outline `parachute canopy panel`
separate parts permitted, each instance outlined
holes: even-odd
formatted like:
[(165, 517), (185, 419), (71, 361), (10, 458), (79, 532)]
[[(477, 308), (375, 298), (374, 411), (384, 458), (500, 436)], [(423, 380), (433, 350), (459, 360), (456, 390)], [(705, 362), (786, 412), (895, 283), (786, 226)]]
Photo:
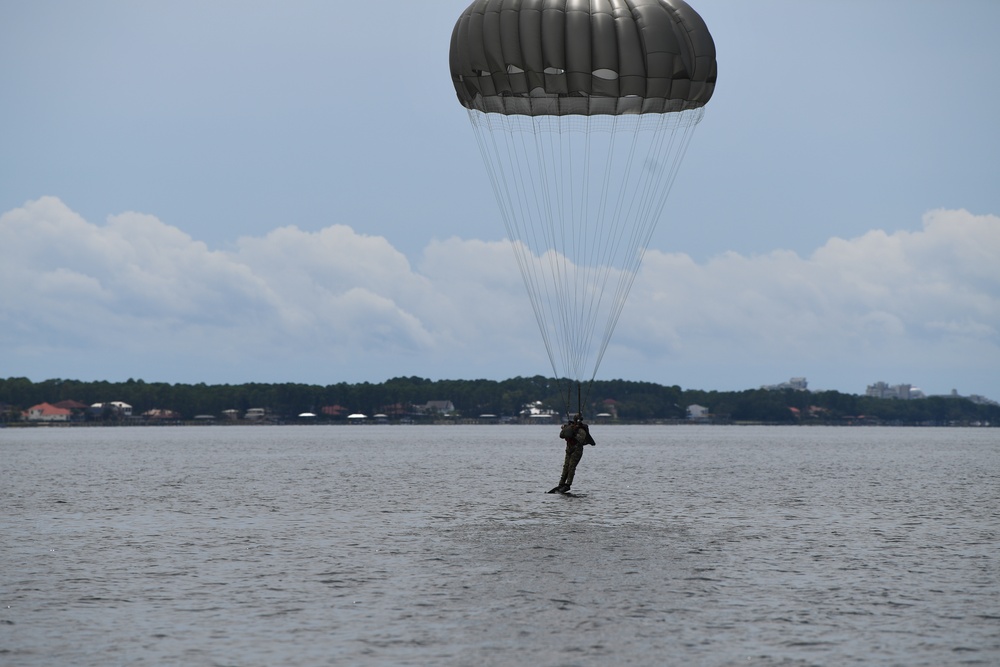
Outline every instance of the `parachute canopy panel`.
[(450, 57), (452, 79), (460, 102), (470, 110), (508, 115), (617, 115), (635, 113), (667, 113), (702, 107), (713, 95), (717, 72), (715, 44), (702, 18), (682, 0), (476, 0), (461, 15), (452, 34)]

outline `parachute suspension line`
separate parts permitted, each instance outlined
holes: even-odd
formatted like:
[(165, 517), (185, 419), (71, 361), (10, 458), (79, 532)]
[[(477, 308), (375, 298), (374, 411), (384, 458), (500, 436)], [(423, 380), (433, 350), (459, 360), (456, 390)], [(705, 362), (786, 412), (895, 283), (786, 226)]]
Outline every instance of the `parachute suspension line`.
[[(704, 107), (684, 111), (677, 115), (664, 115), (659, 121), (660, 126), (657, 131), (656, 154), (662, 155), (670, 159), (665, 176), (660, 183), (659, 188), (646, 188), (650, 193), (646, 213), (638, 216), (644, 223), (635, 226), (638, 236), (635, 254), (629, 267), (622, 272), (617, 294), (621, 297), (615, 299), (616, 307), (608, 320), (604, 338), (597, 354), (594, 367), (594, 378), (606, 351), (612, 334), (622, 313), (626, 298), (634, 282), (652, 234), (664, 208), (684, 157), (692, 140), (694, 131), (704, 114)], [(663, 147), (665, 141), (667, 146)]]
[[(564, 343), (562, 350), (563, 373), (556, 373), (571, 378), (582, 378), (589, 351), (588, 329), (592, 329), (593, 314), (585, 309), (586, 303), (585, 296), (593, 292), (586, 253), (592, 245), (589, 241), (587, 230), (593, 227), (589, 219), (593, 206), (588, 206), (589, 186), (593, 171), (593, 157), (586, 128), (587, 120), (576, 117), (547, 117), (545, 121), (551, 143), (546, 147), (552, 149), (540, 152), (536, 157), (560, 177), (551, 181), (555, 199), (559, 202), (558, 215), (551, 220), (553, 231), (547, 251), (539, 250), (553, 266), (553, 279), (551, 286), (557, 297), (558, 339)], [(581, 135), (585, 141), (582, 148), (574, 138)]]
[[(600, 256), (594, 264), (595, 284), (601, 286), (593, 295), (593, 309), (599, 312), (603, 303), (609, 296), (607, 309), (612, 314), (623, 306), (626, 295), (621, 292), (620, 285), (626, 271), (628, 258), (635, 253), (635, 236), (626, 234), (632, 217), (630, 211), (635, 198), (634, 188), (630, 187), (637, 148), (640, 140), (640, 121), (636, 121), (636, 127), (629, 142), (614, 141), (613, 136), (618, 133), (618, 117), (614, 117), (611, 129), (612, 138), (608, 142), (608, 164), (618, 165), (623, 162), (616, 202), (608, 215), (604, 215), (608, 210), (606, 198), (602, 200), (602, 218), (595, 234), (600, 236), (601, 242), (595, 244), (600, 249)], [(607, 321), (598, 347), (601, 352), (606, 348), (613, 332), (613, 327), (608, 328)], [(607, 287), (611, 278), (617, 271), (618, 277), (618, 287), (611, 295), (607, 295)], [(608, 191), (611, 186), (611, 176), (615, 169), (609, 168), (606, 172), (604, 190)], [(592, 368), (588, 390), (593, 383), (600, 361), (600, 355)], [(592, 317), (590, 338), (592, 342), (598, 321)], [(625, 211), (625, 203), (629, 202), (629, 211)]]
[[(605, 168), (599, 171), (598, 193), (592, 224), (589, 218), (589, 208), (585, 205), (590, 193), (581, 193), (583, 207), (587, 209), (588, 219), (582, 227), (586, 236), (583, 250), (580, 254), (582, 269), (587, 275), (587, 280), (583, 281), (584, 286), (592, 286), (584, 301), (580, 302), (581, 357), (577, 379), (583, 378), (586, 351), (591, 349), (609, 271), (614, 261), (607, 261), (614, 253), (612, 245), (608, 242), (612, 234), (606, 233), (605, 227), (608, 222), (608, 203), (614, 171), (606, 166), (613, 163), (615, 142), (612, 140), (618, 120), (618, 116), (613, 116), (603, 155)], [(588, 159), (599, 149), (592, 147), (592, 133), (599, 132), (603, 119), (591, 118), (587, 126), (586, 152)], [(589, 169), (586, 180), (587, 188), (593, 183)]]
[[(583, 407), (585, 402), (584, 398), (585, 394), (583, 392), (581, 381), (572, 382), (567, 379), (566, 386), (566, 394), (564, 406), (564, 413), (571, 416), (574, 412), (583, 416), (584, 412)], [(575, 411), (572, 409), (573, 399), (573, 391), (575, 387), (577, 398)], [(588, 394), (590, 386), (592, 382), (588, 384)]]
[(559, 146), (558, 139), (545, 129), (546, 118), (535, 118), (529, 120), (532, 133), (532, 142), (526, 142), (523, 132), (519, 133), (521, 140), (519, 147), (521, 156), (526, 165), (535, 164), (538, 174), (530, 179), (540, 191), (544, 206), (537, 209), (540, 214), (539, 220), (520, 237), (529, 243), (521, 249), (526, 255), (526, 263), (534, 269), (535, 280), (532, 288), (540, 305), (537, 315), (538, 326), (546, 331), (547, 346), (551, 344), (553, 334), (556, 339), (552, 349), (547, 350), (555, 377), (559, 376), (560, 365), (556, 360), (557, 352), (561, 353), (561, 367), (567, 367), (566, 347), (558, 343), (564, 339), (566, 328), (564, 298), (566, 278), (565, 267), (560, 262), (561, 249), (558, 242), (562, 235), (557, 232), (557, 226), (565, 216), (565, 204), (559, 194), (560, 190), (558, 180), (562, 174), (553, 159), (546, 159), (545, 155), (554, 156)]
[[(586, 280), (580, 280), (579, 275), (586, 265), (581, 262), (580, 247), (580, 229), (586, 229), (588, 213), (585, 197), (589, 172), (589, 135), (585, 135), (582, 156), (583, 163), (579, 173), (575, 172), (576, 158), (572, 151), (574, 145), (572, 141), (560, 142), (569, 149), (569, 154), (564, 156), (563, 172), (569, 175), (566, 194), (570, 207), (572, 222), (568, 230), (568, 237), (563, 239), (564, 249), (563, 256), (568, 268), (573, 271), (575, 279), (566, 285), (570, 290), (571, 297), (564, 301), (569, 307), (567, 315), (569, 327), (567, 348), (571, 350), (570, 363), (567, 368), (571, 379), (579, 378), (582, 350), (581, 292), (585, 291)], [(560, 128), (560, 132), (567, 131), (572, 132), (572, 128)], [(581, 179), (579, 188), (575, 187), (578, 179)]]
[[(565, 268), (560, 301), (564, 311), (561, 316), (565, 345), (565, 371), (569, 378), (578, 380), (584, 376), (592, 345), (604, 283), (600, 281), (600, 263), (595, 264), (594, 257), (602, 248), (603, 224), (607, 209), (607, 196), (614, 173), (596, 158), (600, 157), (594, 145), (591, 129), (594, 118), (561, 117), (557, 119), (561, 150), (558, 170), (564, 175), (560, 198), (565, 200), (569, 209), (569, 225), (563, 223), (560, 227), (562, 242), (552, 244), (558, 248), (557, 258)], [(573, 138), (577, 136), (582, 137), (582, 145)], [(595, 201), (595, 192), (601, 196)], [(609, 141), (609, 149), (614, 145)]]
[[(630, 215), (622, 213), (625, 201), (634, 202), (634, 194), (625, 186), (631, 183), (632, 168), (641, 138), (640, 123), (632, 118), (636, 130), (627, 144), (624, 174), (616, 181), (617, 170), (608, 166), (622, 161), (620, 142), (614, 140), (618, 125), (618, 117), (610, 116), (610, 127), (606, 128), (608, 118), (588, 118), (581, 124), (578, 119), (559, 119), (559, 134), (575, 132), (577, 124), (581, 125), (584, 143), (582, 154), (583, 170), (578, 174), (574, 169), (579, 161), (572, 150), (576, 145), (573, 141), (561, 141), (559, 171), (565, 176), (559, 187), (562, 193), (556, 197), (560, 201), (567, 199), (573, 207), (570, 214), (571, 226), (565, 226), (565, 208), (560, 209), (560, 230), (549, 247), (558, 251), (549, 257), (567, 269), (560, 274), (566, 281), (575, 276), (571, 283), (559, 282), (562, 332), (556, 337), (565, 343), (562, 356), (567, 380), (577, 379), (577, 405), (582, 410), (584, 391), (578, 380), (583, 378), (604, 301), (608, 296), (607, 287), (616, 265), (636, 254), (635, 242), (643, 236), (626, 236)], [(593, 165), (602, 155), (593, 143), (593, 134), (602, 131), (607, 139), (604, 159), (595, 179)], [(612, 313), (620, 310), (625, 298), (619, 287), (609, 309)], [(587, 386), (587, 395), (593, 385), (597, 366), (593, 366)], [(613, 208), (608, 207), (613, 186), (619, 191)], [(612, 330), (606, 330), (600, 348), (605, 349)], [(630, 241), (621, 249), (626, 237)], [(557, 155), (554, 149), (549, 156)]]
[(575, 383), (577, 411), (582, 412), (656, 225), (702, 109), (677, 113), (594, 116), (519, 116), (469, 110), (477, 141), (551, 366), (565, 398), (567, 411), (571, 410)]
[[(662, 134), (657, 127), (652, 130), (652, 141), (648, 142), (644, 165), (644, 174), (639, 174), (637, 186), (628, 193), (628, 201), (620, 201), (617, 209), (616, 226), (621, 236), (615, 237), (623, 241), (627, 232), (627, 238), (620, 256), (618, 279), (614, 293), (610, 303), (611, 315), (605, 323), (605, 330), (601, 342), (600, 351), (605, 350), (610, 341), (618, 318), (614, 316), (622, 312), (638, 264), (637, 260), (642, 250), (642, 239), (649, 236), (642, 231), (656, 221), (648, 219), (648, 207), (644, 203), (649, 200), (650, 190), (656, 188), (655, 156), (659, 154), (662, 143)], [(642, 136), (642, 123), (637, 123), (632, 136), (632, 140), (627, 162), (626, 177), (632, 183), (632, 173), (636, 157), (636, 149)], [(622, 188), (622, 196), (626, 195), (626, 189)]]
[[(524, 131), (518, 131), (515, 120), (504, 118), (511, 121), (505, 129), (505, 134), (510, 142), (511, 152), (516, 152), (523, 167), (518, 173), (520, 180), (526, 180), (535, 192), (537, 220), (531, 218), (531, 223), (523, 226), (516, 238), (521, 241), (520, 250), (524, 255), (524, 263), (531, 269), (532, 279), (531, 287), (532, 297), (537, 303), (536, 318), (539, 328), (546, 330), (543, 338), (553, 371), (558, 375), (556, 353), (561, 350), (559, 330), (553, 318), (558, 315), (561, 300), (558, 291), (547, 289), (548, 285), (558, 285), (560, 267), (549, 260), (546, 266), (544, 254), (540, 253), (536, 249), (551, 247), (556, 238), (553, 222), (560, 214), (562, 203), (554, 196), (551, 180), (558, 172), (540, 156), (551, 150), (551, 139), (539, 125), (542, 121), (535, 119), (521, 119), (522, 125), (526, 122), (531, 131), (531, 137), (527, 137)], [(550, 144), (547, 150), (545, 144), (546, 138)], [(552, 335), (557, 338), (553, 344)]]
[[(539, 258), (548, 269), (551, 281), (542, 286), (551, 289), (549, 307), (543, 315), (551, 323), (542, 325), (552, 328), (556, 341), (563, 343), (559, 347), (561, 366), (553, 369), (557, 380), (564, 377), (571, 395), (572, 380), (582, 378), (591, 348), (590, 343), (596, 319), (591, 309), (586, 309), (586, 295), (593, 293), (589, 256), (585, 254), (594, 244), (590, 243), (587, 230), (592, 228), (589, 219), (592, 207), (588, 205), (588, 190), (591, 179), (593, 161), (589, 135), (586, 131), (587, 121), (571, 117), (547, 117), (535, 120), (534, 130), (544, 134), (548, 142), (537, 141), (535, 159), (546, 172), (541, 180), (555, 206), (547, 218), (548, 244), (536, 246)], [(573, 139), (580, 134), (585, 142), (582, 147)], [(566, 405), (568, 411), (572, 403), (571, 397)]]
[[(611, 315), (607, 320), (605, 336), (597, 358), (598, 367), (607, 348), (608, 343), (624, 308), (624, 304), (633, 284), (650, 238), (660, 215), (665, 196), (659, 196), (668, 192), (676, 172), (672, 164), (665, 179), (658, 178), (660, 169), (653, 170), (647, 167), (658, 164), (656, 158), (662, 155), (670, 155), (675, 131), (667, 132), (661, 126), (656, 134), (657, 141), (651, 143), (646, 160), (647, 172), (641, 195), (633, 200), (628, 213), (635, 221), (630, 245), (633, 249), (622, 268)], [(668, 146), (664, 154), (663, 141), (667, 140)], [(666, 118), (660, 118), (661, 124)]]
[[(530, 143), (525, 136), (525, 132), (519, 132), (512, 126), (506, 131), (506, 135), (525, 166), (525, 171), (518, 173), (522, 176), (526, 172), (536, 194), (536, 200), (541, 199), (535, 209), (539, 215), (539, 219), (528, 226), (515, 238), (527, 243), (519, 248), (525, 255), (525, 264), (532, 268), (533, 281), (532, 286), (533, 298), (540, 303), (535, 315), (539, 328), (547, 331), (543, 336), (553, 370), (557, 367), (554, 352), (560, 346), (550, 349), (552, 327), (548, 325), (551, 314), (558, 303), (558, 296), (545, 288), (548, 283), (543, 273), (552, 271), (553, 266), (545, 267), (535, 256), (534, 248), (549, 246), (554, 238), (550, 223), (560, 202), (554, 202), (549, 184), (552, 173), (551, 167), (541, 160), (531, 160), (531, 156), (541, 153), (545, 137), (534, 118), (529, 120), (532, 135)], [(536, 175), (531, 168), (533, 163), (536, 168)]]
[[(553, 195), (557, 202), (558, 216), (550, 216), (550, 234), (548, 250), (539, 249), (539, 254), (544, 256), (549, 263), (553, 278), (553, 322), (558, 316), (558, 329), (561, 339), (569, 343), (561, 347), (562, 369), (573, 368), (573, 348), (572, 342), (573, 328), (570, 296), (574, 282), (566, 251), (567, 217), (571, 226), (576, 217), (571, 199), (568, 203), (564, 194), (568, 187), (572, 189), (573, 171), (564, 167), (572, 164), (572, 147), (561, 140), (562, 128), (560, 124), (556, 133), (547, 128), (544, 133), (548, 140), (548, 146), (540, 145), (536, 157), (540, 163), (545, 164), (553, 180), (546, 180), (546, 184), (554, 190)], [(543, 131), (544, 125), (559, 121), (549, 118), (536, 120), (537, 131)], [(554, 368), (556, 377), (560, 377), (560, 372)], [(570, 207), (567, 214), (567, 203)]]
[[(525, 170), (517, 175), (525, 180), (525, 172), (536, 194), (538, 219), (525, 227), (522, 233), (511, 240), (521, 242), (520, 251), (525, 254), (524, 263), (531, 268), (533, 279), (531, 288), (532, 296), (538, 303), (536, 318), (539, 328), (545, 330), (544, 338), (548, 347), (554, 329), (549, 323), (554, 304), (558, 302), (555, 295), (545, 288), (551, 278), (551, 267), (544, 266), (534, 252), (535, 247), (548, 247), (552, 239), (551, 221), (558, 202), (554, 202), (548, 182), (552, 170), (543, 162), (530, 157), (540, 152), (544, 136), (536, 125), (534, 119), (529, 119), (531, 133), (530, 142), (523, 131), (518, 132), (513, 125), (514, 120), (504, 118), (505, 123), (510, 120), (511, 127), (505, 129), (513, 151), (517, 152), (520, 160), (525, 164)], [(547, 349), (553, 369), (557, 367), (555, 352), (559, 348), (558, 344), (552, 349)]]
[[(654, 205), (652, 214), (654, 226), (666, 204), (668, 197), (694, 134), (694, 130), (704, 114), (704, 108), (695, 109), (687, 116), (683, 116), (676, 121), (680, 124), (681, 135), (679, 139), (679, 144), (676, 150), (671, 146), (667, 148), (667, 155), (673, 155), (673, 160), (669, 167), (664, 185), (659, 194), (659, 199)], [(653, 226), (648, 231), (641, 247), (646, 248), (653, 231)], [(672, 144), (676, 134), (677, 127), (670, 134)]]
[[(583, 310), (584, 298), (589, 282), (586, 278), (587, 270), (586, 258), (582, 253), (589, 221), (589, 208), (587, 204), (587, 192), (590, 175), (590, 133), (584, 133), (580, 160), (572, 151), (576, 146), (572, 140), (560, 142), (570, 152), (564, 156), (563, 171), (569, 175), (566, 192), (566, 197), (571, 208), (571, 223), (565, 232), (568, 236), (563, 239), (564, 250), (562, 254), (568, 270), (573, 272), (573, 279), (567, 285), (569, 298), (563, 300), (567, 307), (567, 347), (570, 351), (569, 363), (566, 369), (571, 379), (578, 379), (586, 358), (586, 320)], [(560, 132), (574, 132), (571, 120), (566, 120), (567, 127), (560, 126)], [(578, 172), (576, 169), (578, 161), (583, 161)]]
[[(507, 231), (522, 278), (534, 313), (540, 329), (546, 351), (553, 369), (557, 368), (553, 354), (553, 348), (547, 327), (542, 326), (543, 311), (537, 295), (541, 293), (538, 287), (538, 281), (529, 261), (530, 250), (525, 247), (524, 235), (520, 233), (518, 221), (530, 215), (530, 211), (525, 211), (525, 204), (521, 187), (524, 179), (508, 178), (508, 174), (517, 175), (521, 172), (515, 168), (508, 138), (508, 150), (502, 152), (497, 143), (497, 134), (510, 135), (504, 127), (502, 132), (495, 132), (491, 126), (491, 121), (486, 114), (469, 109), (468, 113), (475, 132), (478, 146), (501, 213), (501, 218)], [(513, 208), (515, 201), (520, 209), (520, 218)], [(504, 157), (507, 170), (502, 169)]]
[[(654, 156), (659, 155), (662, 142), (662, 132), (653, 131), (653, 141), (648, 143), (642, 173), (638, 178), (639, 182), (627, 202), (619, 202), (617, 222), (624, 242), (616, 285), (610, 301), (610, 313), (605, 325), (594, 366), (594, 378), (609, 344), (635, 278), (644, 248), (643, 240), (647, 242), (650, 235), (646, 230), (655, 227), (656, 217), (651, 217), (648, 203), (657, 184)], [(642, 128), (637, 124), (633, 136), (632, 146), (628, 159), (627, 173), (630, 180), (636, 157), (635, 151), (639, 141)], [(627, 230), (627, 239), (623, 238)]]
[(551, 278), (550, 282), (540, 281), (548, 297), (548, 306), (543, 314), (547, 322), (541, 326), (551, 327), (558, 341), (565, 343), (559, 346), (562, 373), (557, 367), (553, 369), (557, 378), (564, 375), (577, 377), (587, 350), (581, 348), (578, 338), (579, 325), (576, 314), (580, 287), (579, 268), (574, 262), (574, 245), (572, 241), (578, 222), (579, 213), (573, 194), (578, 178), (574, 168), (577, 160), (573, 143), (562, 140), (567, 128), (560, 118), (545, 117), (535, 119), (533, 125), (534, 132), (547, 140), (536, 139), (534, 159), (544, 173), (540, 180), (550, 202), (555, 202), (541, 222), (546, 235), (546, 243), (534, 243), (538, 259)]

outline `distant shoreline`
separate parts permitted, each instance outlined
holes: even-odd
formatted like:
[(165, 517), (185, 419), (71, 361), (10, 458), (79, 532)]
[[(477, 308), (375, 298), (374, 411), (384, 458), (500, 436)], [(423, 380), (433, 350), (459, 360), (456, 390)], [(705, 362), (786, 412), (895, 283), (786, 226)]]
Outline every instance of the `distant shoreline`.
[[(0, 428), (23, 429), (116, 428), (253, 427), (329, 427), (338, 428), (409, 427), (420, 428), (432, 426), (541, 427), (559, 426), (559, 421), (541, 422), (515, 421), (507, 422), (467, 419), (405, 423), (397, 422), (377, 422), (351, 423), (340, 421), (325, 421), (313, 422), (292, 420), (269, 422), (255, 422), (225, 420), (209, 421), (197, 421), (189, 420), (155, 423), (140, 420), (120, 423), (100, 422), (33, 422), (23, 421), (0, 424)], [(776, 426), (785, 427), (876, 428), (993, 428), (999, 425), (988, 423), (892, 423), (871, 421), (842, 423), (829, 422), (797, 423), (753, 421), (728, 421), (652, 420), (648, 421), (592, 421), (592, 425), (603, 428), (638, 426), (681, 427), (699, 428), (710, 427), (743, 427)]]
[(793, 378), (785, 384), (738, 391), (703, 391), (653, 383), (622, 380), (598, 380), (581, 387), (560, 379), (537, 376), (503, 380), (430, 380), (417, 377), (396, 378), (380, 383), (312, 385), (288, 384), (197, 385), (136, 381), (119, 383), (50, 379), (36, 383), (24, 378), (0, 378), (0, 423), (13, 424), (123, 425), (127, 426), (265, 424), (317, 424), (384, 423), (404, 425), (435, 424), (555, 423), (579, 411), (593, 424), (657, 424), (662, 425), (743, 424), (805, 425), (978, 426), (1000, 425), (1000, 404), (981, 396), (917, 396), (900, 391), (892, 397), (809, 390), (805, 378)]

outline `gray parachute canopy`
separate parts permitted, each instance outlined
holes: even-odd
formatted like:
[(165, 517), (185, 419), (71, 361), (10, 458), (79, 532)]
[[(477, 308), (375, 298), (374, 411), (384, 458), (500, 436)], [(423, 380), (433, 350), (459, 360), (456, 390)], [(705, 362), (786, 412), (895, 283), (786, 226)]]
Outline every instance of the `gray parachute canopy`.
[(476, 0), (462, 14), (453, 30), (450, 52), (451, 74), (459, 100), (467, 109), (509, 115), (615, 115), (631, 113), (666, 113), (702, 107), (713, 94), (717, 72), (715, 44), (702, 18), (683, 0)]

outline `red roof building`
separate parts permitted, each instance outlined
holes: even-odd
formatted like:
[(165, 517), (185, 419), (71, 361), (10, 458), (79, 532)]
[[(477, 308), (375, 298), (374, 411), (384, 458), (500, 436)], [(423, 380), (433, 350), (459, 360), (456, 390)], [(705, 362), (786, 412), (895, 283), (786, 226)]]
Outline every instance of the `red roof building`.
[(47, 421), (51, 422), (62, 421), (69, 421), (72, 412), (68, 409), (57, 407), (46, 402), (44, 402), (28, 409), (25, 413), (26, 420), (31, 421)]

